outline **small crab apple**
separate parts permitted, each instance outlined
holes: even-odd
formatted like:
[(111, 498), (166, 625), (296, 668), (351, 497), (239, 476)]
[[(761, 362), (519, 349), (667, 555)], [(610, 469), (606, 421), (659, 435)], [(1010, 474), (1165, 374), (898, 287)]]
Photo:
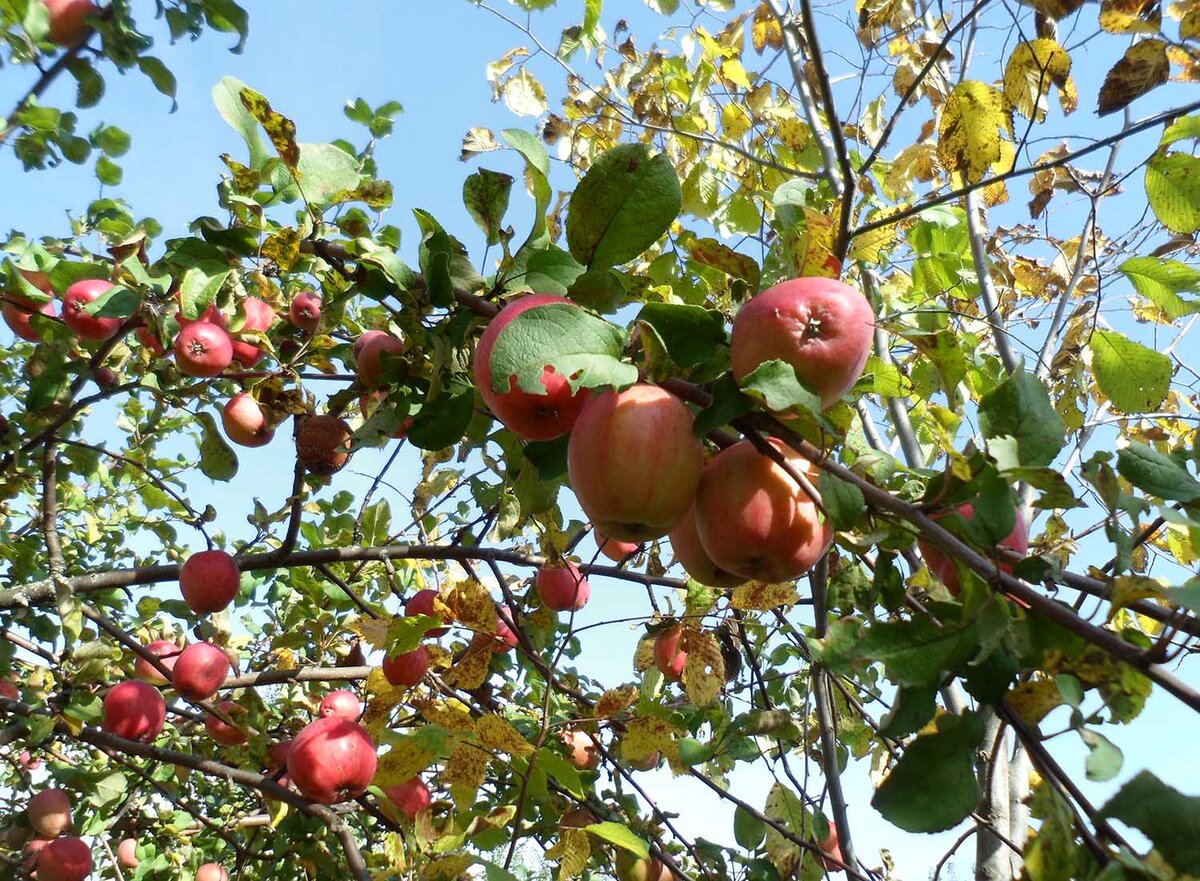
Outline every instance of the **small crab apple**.
[(630, 557), (639, 552), (641, 545), (635, 542), (619, 541), (608, 537), (601, 531), (593, 526), (592, 534), (598, 549), (602, 555), (616, 563), (623, 563)]
[(535, 580), (535, 586), (539, 596), (546, 607), (555, 611), (577, 611), (583, 608), (590, 598), (590, 586), (577, 565), (569, 560), (556, 565), (546, 564), (539, 568)]
[(162, 343), (158, 333), (156, 330), (144, 324), (139, 326), (135, 330), (135, 336), (144, 347), (154, 356), (162, 356), (167, 354), (167, 350)]
[(578, 770), (593, 770), (599, 766), (601, 758), (597, 745), (592, 735), (584, 731), (576, 729), (562, 733), (562, 740), (568, 751), (568, 762)]
[[(425, 615), (445, 621), (435, 610), (435, 601), (438, 596), (437, 591), (430, 589), (423, 589), (413, 594), (407, 601), (405, 605), (405, 615), (409, 617), (420, 615)], [(425, 636), (434, 637), (439, 637), (449, 632), (449, 627), (437, 627), (427, 631)]]
[(91, 30), (86, 17), (98, 13), (98, 6), (91, 0), (44, 0), (49, 22), (47, 37), (50, 41), (61, 46), (72, 47), (81, 42)]
[(240, 585), (240, 570), (235, 557), (217, 548), (192, 554), (184, 563), (179, 571), (179, 581), (184, 600), (192, 611), (198, 614), (211, 614), (225, 609), (237, 595)]
[(305, 797), (324, 804), (331, 804), (361, 795), (371, 783), (377, 767), (376, 748), (366, 730), (356, 722), (340, 717), (332, 716), (318, 719), (306, 726), (293, 741), (287, 760), (288, 775)]
[(405, 352), (404, 342), (397, 337), (382, 331), (367, 331), (355, 344), (354, 349), (358, 378), (367, 389), (374, 389), (378, 387), (386, 367), (385, 357), (399, 356)]
[(683, 630), (682, 625), (676, 624), (658, 633), (656, 637), (653, 648), (654, 662), (667, 681), (677, 681), (681, 679), (688, 654), (679, 648)]
[(322, 700), (318, 709), (318, 716), (322, 718), (329, 716), (339, 716), (356, 722), (362, 714), (362, 707), (358, 698), (354, 693), (347, 690), (336, 690), (327, 694)]
[(292, 324), (307, 334), (312, 334), (318, 329), (321, 317), (322, 300), (312, 290), (304, 290), (296, 294), (289, 306), (289, 318)]
[(26, 807), (26, 814), (30, 825), (39, 837), (54, 838), (61, 835), (72, 826), (72, 805), (68, 793), (59, 788), (51, 788), (40, 791), (31, 798)]
[(349, 461), (352, 432), (349, 425), (342, 419), (333, 415), (324, 414), (307, 417), (300, 425), (296, 437), (297, 456), (303, 467), (310, 473), (320, 476), (328, 477), (340, 470)]
[(182, 328), (176, 338), (174, 347), (177, 361), (181, 370), (187, 375), (206, 378), (218, 376), (229, 366), (233, 358), (233, 343), (227, 331), (217, 324), (206, 321), (195, 321)]
[(410, 821), (414, 820), (419, 812), (429, 807), (432, 801), (431, 794), (425, 783), (418, 777), (414, 777), (409, 780), (385, 789), (385, 793)]
[(274, 437), (274, 429), (270, 427), (268, 411), (250, 393), (242, 392), (234, 395), (222, 408), (222, 424), (228, 438), (235, 443), (247, 447), (259, 447), (268, 444)]
[[(144, 647), (148, 653), (157, 657), (168, 671), (172, 671), (182, 650), (176, 643), (164, 640), (155, 640)], [(169, 681), (162, 673), (146, 660), (140, 656), (135, 660), (134, 673), (137, 678), (146, 682), (156, 684), (165, 684)]]
[(128, 740), (150, 742), (161, 732), (165, 722), (166, 709), (164, 700), (157, 688), (139, 680), (127, 680), (112, 687), (105, 695), (102, 705), (102, 727), (105, 731)]
[(387, 681), (394, 686), (412, 687), (422, 681), (428, 672), (430, 666), (428, 650), (425, 646), (420, 646), (413, 650), (386, 657), (382, 665), (382, 671)]
[(512, 610), (508, 606), (502, 605), (497, 607), (497, 627), (492, 647), (493, 653), (503, 653), (511, 651), (520, 643), (516, 633)]
[(89, 846), (79, 837), (68, 836), (54, 839), (43, 847), (37, 859), (37, 878), (41, 881), (84, 881), (92, 872), (93, 862)]
[[(229, 724), (214, 714), (208, 713), (205, 719), (205, 727), (209, 735), (217, 742), (226, 746), (235, 746), (243, 744), (247, 741), (247, 735), (239, 726)], [(234, 701), (223, 701), (218, 704), (218, 709), (226, 716), (231, 719), (246, 714), (246, 709)]]
[(199, 642), (189, 645), (180, 655), (173, 670), (173, 683), (176, 690), (184, 698), (195, 701), (206, 700), (215, 695), (226, 678), (231, 666), (228, 655), (217, 646), (208, 642)]
[(121, 326), (122, 320), (118, 318), (92, 316), (85, 310), (89, 304), (110, 290), (113, 286), (111, 282), (101, 279), (84, 279), (71, 285), (63, 295), (62, 321), (81, 338), (93, 341), (107, 340), (116, 334)]

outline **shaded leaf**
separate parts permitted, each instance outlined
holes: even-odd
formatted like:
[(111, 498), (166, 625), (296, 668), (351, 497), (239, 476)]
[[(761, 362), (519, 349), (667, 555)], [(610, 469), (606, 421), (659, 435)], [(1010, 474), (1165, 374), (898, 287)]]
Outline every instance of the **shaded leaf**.
[(1098, 115), (1103, 116), (1122, 109), (1135, 100), (1168, 80), (1170, 66), (1167, 54), (1167, 43), (1158, 39), (1149, 39), (1134, 44), (1127, 49), (1124, 55), (1108, 72), (1100, 91), (1097, 108)]

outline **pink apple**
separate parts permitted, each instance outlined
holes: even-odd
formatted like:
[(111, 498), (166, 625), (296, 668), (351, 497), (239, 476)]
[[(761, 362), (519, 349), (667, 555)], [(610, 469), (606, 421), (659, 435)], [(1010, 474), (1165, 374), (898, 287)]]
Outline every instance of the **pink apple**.
[(123, 739), (147, 742), (154, 740), (164, 727), (166, 709), (165, 702), (159, 690), (141, 680), (127, 680), (112, 687), (104, 697), (102, 705), (102, 729)]
[(586, 604), (590, 596), (590, 586), (576, 564), (570, 561), (564, 561), (557, 565), (546, 564), (539, 568), (535, 580), (535, 585), (539, 596), (546, 607), (555, 611), (581, 610)]
[[(405, 615), (410, 617), (418, 615), (424, 615), (445, 620), (435, 610), (434, 603), (438, 595), (436, 591), (431, 589), (424, 589), (412, 595), (405, 604)], [(430, 637), (439, 637), (449, 632), (449, 627), (438, 627), (427, 631), (426, 635)]]
[(137, 840), (133, 838), (125, 838), (119, 844), (117, 850), (118, 863), (124, 868), (136, 868), (140, 862), (136, 854)]
[(394, 686), (413, 687), (423, 680), (429, 669), (429, 658), (427, 649), (422, 645), (414, 650), (385, 658), (382, 666), (382, 670), (387, 681)]
[[(249, 296), (241, 303), (245, 318), (241, 330), (236, 333), (249, 332), (264, 333), (269, 330), (276, 318), (275, 310), (264, 300)], [(265, 354), (265, 350), (253, 343), (238, 339), (232, 339), (232, 360), (247, 368), (255, 366)]]
[(839, 871), (845, 869), (836, 826), (830, 821), (828, 835), (816, 844), (824, 855), (816, 857), (817, 862), (826, 872)]
[(228, 607), (236, 596), (240, 586), (240, 570), (234, 557), (218, 548), (191, 554), (180, 569), (179, 581), (184, 600), (192, 611), (200, 615), (218, 612)]
[(37, 793), (27, 802), (26, 813), (30, 825), (39, 837), (54, 838), (69, 830), (72, 824), (72, 805), (68, 793), (61, 789), (51, 788)]
[(332, 804), (361, 795), (371, 783), (377, 767), (376, 748), (366, 730), (355, 722), (332, 715), (310, 723), (296, 737), (288, 754), (287, 767), (290, 778), (307, 798), (325, 804)]
[(389, 799), (401, 810), (410, 821), (414, 820), (420, 811), (428, 808), (432, 800), (430, 791), (424, 782), (418, 777), (414, 777), (409, 780), (384, 790)]
[(687, 654), (679, 648), (683, 630), (682, 625), (676, 624), (660, 632), (656, 637), (653, 649), (655, 663), (667, 681), (677, 681), (681, 678), (686, 664)]
[[(164, 640), (157, 640), (150, 643), (146, 646), (147, 652), (159, 658), (165, 668), (169, 671), (173, 669), (182, 650), (176, 643)], [(139, 656), (135, 661), (134, 672), (137, 678), (150, 683), (159, 684), (166, 684), (168, 680), (156, 668), (143, 658)]]
[(618, 564), (622, 563), (640, 551), (641, 545), (636, 542), (624, 542), (609, 538), (593, 526), (592, 535), (600, 553), (610, 560)]
[(162, 356), (167, 354), (167, 350), (162, 343), (157, 330), (145, 325), (140, 325), (135, 330), (135, 335), (142, 345), (154, 356)]
[(697, 529), (695, 509), (694, 504), (670, 533), (670, 541), (676, 560), (683, 568), (689, 577), (702, 584), (714, 587), (727, 588), (735, 587), (745, 582), (745, 578), (726, 571), (717, 566), (709, 557), (702, 544)]
[(569, 763), (578, 770), (593, 770), (599, 766), (601, 758), (597, 745), (592, 735), (586, 732), (577, 729), (562, 733), (562, 740), (567, 749)]
[(84, 841), (77, 837), (61, 837), (49, 842), (42, 849), (36, 863), (38, 881), (83, 881), (92, 873), (93, 863), (90, 849)]
[(228, 438), (235, 443), (247, 447), (258, 447), (268, 444), (274, 437), (274, 429), (270, 427), (267, 410), (249, 393), (242, 392), (234, 395), (225, 405), (222, 410), (222, 424)]
[(233, 358), (233, 343), (228, 333), (219, 325), (206, 321), (193, 321), (181, 329), (176, 338), (174, 347), (179, 368), (186, 374), (197, 377), (215, 377), (222, 373), (230, 364)]
[(519, 644), (519, 640), (514, 629), (514, 624), (512, 612), (507, 606), (502, 605), (497, 607), (497, 628), (493, 638), (492, 649), (493, 653), (503, 653), (511, 651)]
[(184, 698), (194, 701), (206, 700), (214, 696), (224, 682), (231, 666), (228, 656), (217, 646), (208, 642), (197, 642), (184, 649), (177, 660), (173, 672), (173, 683), (176, 691)]
[(322, 700), (318, 709), (318, 716), (322, 718), (330, 716), (339, 716), (356, 722), (362, 714), (362, 707), (358, 698), (353, 692), (346, 690), (336, 690), (327, 694)]
[(202, 865), (196, 870), (195, 881), (229, 881), (229, 876), (227, 870), (223, 867), (214, 863), (207, 863)]
[[(37, 341), (42, 337), (31, 323), (32, 314), (39, 312), (52, 317), (56, 314), (53, 298), (39, 304), (15, 291), (4, 293), (4, 303), (1, 311), (5, 321), (17, 336), (28, 341)], [(48, 274), (32, 270), (19, 270), (22, 276), (32, 285), (48, 295), (52, 293)]]
[[(243, 744), (247, 741), (247, 735), (241, 728), (224, 721), (217, 716), (210, 713), (205, 716), (205, 727), (209, 735), (220, 744), (227, 746), (235, 746)], [(223, 701), (218, 704), (218, 709), (230, 719), (234, 719), (247, 713), (246, 709), (233, 701)]]
[(297, 294), (292, 300), (289, 306), (289, 320), (298, 328), (308, 334), (314, 333), (319, 327), (321, 317), (322, 301), (312, 290), (304, 290)]
[(122, 320), (118, 318), (105, 318), (92, 316), (86, 312), (86, 306), (114, 287), (111, 282), (101, 279), (86, 279), (74, 283), (68, 288), (63, 297), (63, 305), (62, 320), (81, 338), (93, 341), (107, 340), (117, 333), (122, 324)]
[(357, 340), (354, 347), (358, 378), (367, 389), (377, 388), (386, 369), (385, 357), (400, 356), (406, 350), (403, 341), (388, 333), (380, 331), (368, 331)]
[(91, 0), (44, 0), (49, 20), (48, 40), (62, 46), (73, 47), (82, 41), (90, 33), (91, 29), (86, 17), (98, 13), (98, 6)]
[[(930, 542), (923, 539), (918, 539), (918, 548), (931, 573), (941, 581), (952, 595), (958, 596), (961, 590), (961, 578), (953, 559), (944, 554)], [(1018, 510), (1013, 530), (999, 545), (1024, 554), (1028, 553), (1028, 535), (1027, 526), (1020, 511)], [(956, 508), (957, 513), (969, 521), (973, 520), (975, 515), (973, 504), (967, 501)], [(1001, 570), (1010, 573), (1014, 570), (1010, 564), (1000, 563)], [(941, 512), (930, 516), (935, 520), (945, 516), (947, 512)]]

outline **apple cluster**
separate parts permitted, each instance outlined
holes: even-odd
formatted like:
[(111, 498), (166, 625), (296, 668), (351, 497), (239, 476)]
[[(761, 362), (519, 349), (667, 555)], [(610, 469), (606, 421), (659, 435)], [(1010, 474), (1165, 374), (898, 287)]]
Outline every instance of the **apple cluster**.
[(5, 833), (5, 841), (15, 847), (23, 847), (21, 867), (28, 876), (43, 881), (85, 881), (94, 867), (89, 845), (80, 838), (69, 834), (74, 824), (72, 802), (68, 792), (58, 788), (46, 788), (33, 795), (25, 805), (25, 824), (11, 826)]

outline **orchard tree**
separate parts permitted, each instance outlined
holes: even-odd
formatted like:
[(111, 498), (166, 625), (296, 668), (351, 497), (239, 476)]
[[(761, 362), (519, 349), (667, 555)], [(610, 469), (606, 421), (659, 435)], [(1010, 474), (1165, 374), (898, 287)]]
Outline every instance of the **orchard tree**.
[[(554, 0), (496, 0), (446, 12), (506, 20), (519, 44), (487, 68), (495, 94), (522, 120), (505, 131), (469, 130), (462, 198), (490, 250), (474, 255), (430, 213), (414, 208), (422, 238), (402, 259), (393, 190), (374, 154), (401, 108), (351, 100), (344, 115), (366, 133), (316, 145), (271, 97), (228, 77), (212, 93), (231, 131), (215, 205), (200, 205), (188, 230), (165, 230), (115, 197), (93, 201), (64, 240), (14, 230), (3, 246), (3, 315), (13, 334), (3, 359), (3, 667), (4, 872), (47, 880), (515, 877), (531, 848), (564, 880), (598, 873), (633, 880), (892, 878), (887, 842), (855, 837), (841, 781), (851, 761), (871, 764), (874, 809), (902, 834), (960, 832), (936, 870), (972, 838), (977, 879), (1187, 879), (1200, 868), (1200, 799), (1145, 771), (1131, 776), (1105, 804), (1092, 804), (1077, 781), (1115, 779), (1124, 758), (1106, 733), (1136, 720), (1151, 693), (1176, 702), (1188, 729), (1142, 737), (1188, 737), (1200, 702), (1190, 655), (1200, 628), (1200, 493), (1195, 350), (1199, 158), (1200, 4), (1141, 0), (833, 4), (647, 0), (664, 24), (658, 41), (632, 33), (616, 3), (587, 0), (579, 24), (548, 34), (536, 14)], [(138, 68), (169, 96), (175, 82), (125, 0), (5, 0), (0, 6), (11, 79), (37, 72), (0, 136), (27, 170), (93, 159), (101, 183), (118, 183), (129, 135), (113, 124), (80, 135), (78, 114), (42, 103), (54, 80), (73, 76), (82, 109), (102, 101), (106, 75)], [(689, 839), (640, 776), (662, 765), (735, 807), (731, 841)], [(644, 631), (623, 681), (600, 681), (589, 667), (589, 598), (608, 585), (627, 594), (626, 618)], [(236, 447), (267, 447), (294, 472), (288, 496), (255, 504), (248, 529), (189, 499), (212, 480), (252, 497), (261, 487), (238, 463)], [(247, 15), (231, 0), (158, 0), (154, 38), (248, 33)], [(338, 488), (348, 462), (387, 450), (365, 494)], [(764, 802), (739, 794), (739, 774), (760, 765), (776, 780)], [(523, 180), (481, 166), (501, 150), (524, 164)], [(418, 470), (416, 486), (395, 488), (387, 472), (403, 456)], [(1059, 760), (1055, 740), (1086, 744), (1086, 763)], [(506, 221), (510, 200), (529, 198), (532, 223)]]

